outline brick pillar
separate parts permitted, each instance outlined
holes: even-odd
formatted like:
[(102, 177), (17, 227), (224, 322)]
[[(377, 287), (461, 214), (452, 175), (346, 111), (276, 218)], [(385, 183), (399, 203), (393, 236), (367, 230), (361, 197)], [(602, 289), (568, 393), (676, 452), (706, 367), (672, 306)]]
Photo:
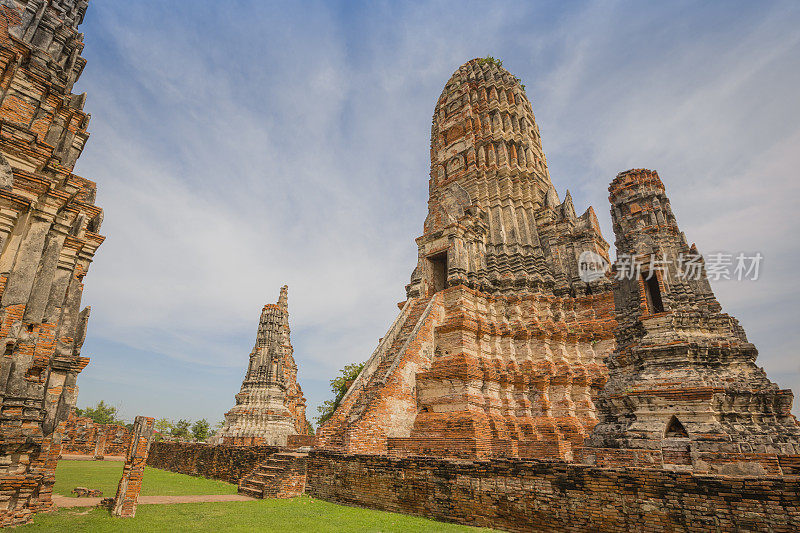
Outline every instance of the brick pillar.
[(105, 444), (106, 440), (106, 435), (104, 431), (105, 428), (98, 428), (96, 435), (96, 440), (94, 454), (93, 458), (96, 460), (100, 460), (104, 459)]
[(154, 434), (154, 419), (149, 417), (136, 416), (122, 477), (120, 481), (112, 510), (113, 516), (126, 517), (134, 517), (147, 457)]

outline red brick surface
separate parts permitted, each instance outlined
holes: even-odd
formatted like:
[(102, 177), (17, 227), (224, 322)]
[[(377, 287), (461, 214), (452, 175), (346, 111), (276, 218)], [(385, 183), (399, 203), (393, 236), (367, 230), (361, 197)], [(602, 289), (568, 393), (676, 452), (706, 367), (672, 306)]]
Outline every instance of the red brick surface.
[(76, 31), (87, 5), (86, 0), (63, 0), (44, 2), (4, 2), (0, 7), (0, 173), (3, 185), (0, 189), (0, 342), (3, 350), (0, 366), (0, 526), (20, 524), (28, 520), (34, 512), (50, 508), (54, 473), (66, 420), (77, 396), (76, 379), (89, 360), (81, 355), (89, 310), (80, 311), (83, 279), (95, 253), (105, 237), (98, 235), (103, 211), (94, 204), (96, 184), (71, 172), (88, 138), (89, 115), (83, 110), (84, 97), (71, 92), (84, 66), (82, 35)]
[(131, 437), (130, 432), (126, 427), (112, 424), (96, 424), (92, 419), (84, 417), (76, 417), (71, 413), (66, 425), (62, 441), (61, 454), (91, 455), (101, 457), (107, 455), (124, 456), (128, 449)]
[(130, 445), (128, 449), (122, 477), (119, 483), (112, 510), (112, 515), (120, 517), (135, 517), (138, 498), (140, 492), (143, 475), (154, 433), (154, 419), (149, 417), (137, 416), (135, 420)]
[(800, 477), (739, 478), (714, 477), (639, 468), (609, 469), (572, 464), (514, 460), (462, 461), (423, 457), (398, 459), (382, 456), (346, 455), (316, 450), (309, 455), (307, 489), (311, 496), (338, 503), (417, 515), (440, 520), (513, 531), (562, 532), (737, 532), (741, 531), (788, 532), (800, 530)]
[(284, 448), (273, 446), (245, 446), (211, 445), (200, 443), (189, 443), (167, 442), (153, 442), (146, 465), (156, 468), (191, 475), (220, 480), (235, 484), (274, 454), (284, 450)]
[(439, 520), (512, 531), (622, 532), (635, 531), (662, 532), (748, 531), (789, 532), (800, 529), (800, 476), (728, 477), (675, 472), (634, 466), (652, 466), (654, 459), (640, 449), (628, 457), (631, 467), (615, 468), (520, 459), (460, 460), (429, 457), (394, 458), (389, 456), (345, 454), (315, 449), (307, 454), (273, 447), (237, 447), (184, 443), (154, 443), (148, 464), (159, 468), (239, 483), (241, 493), (270, 498), (291, 497), (304, 491), (317, 498), (350, 505), (423, 516)]

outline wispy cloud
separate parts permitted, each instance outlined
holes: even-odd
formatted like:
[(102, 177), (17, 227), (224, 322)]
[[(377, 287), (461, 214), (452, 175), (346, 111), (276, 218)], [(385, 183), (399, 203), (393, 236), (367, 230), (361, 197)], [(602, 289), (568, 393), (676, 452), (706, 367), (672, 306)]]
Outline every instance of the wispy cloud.
[(800, 251), (788, 228), (797, 226), (796, 200), (800, 106), (792, 89), (798, 86), (798, 9), (793, 3), (713, 8), (691, 4), (647, 5), (637, 3), (459, 4), (325, 3), (280, 5), (256, 2), (126, 3), (93, 1), (84, 26), (88, 65), (78, 89), (88, 91), (92, 137), (76, 170), (99, 183), (98, 203), (107, 210), (103, 230), (108, 236), (86, 280), (85, 302), (94, 306), (85, 352), (93, 361), (80, 377), (82, 404), (104, 399), (119, 402), (126, 417), (147, 411), (157, 416), (218, 419), (232, 404), (254, 337), (260, 306), (276, 299), (279, 285), (289, 283), (291, 322), (300, 380), (312, 408), (328, 396), (327, 381), (344, 363), (366, 359), (393, 318), (416, 259), (415, 244), (426, 210), (430, 115), (444, 83), (459, 65), (474, 56), (496, 55), (525, 82), (541, 127), (553, 179), (560, 192), (569, 187), (579, 207), (593, 204), (611, 241), (605, 188), (616, 172), (635, 166), (657, 168), (665, 181), (682, 229), (702, 250), (761, 251), (766, 257), (763, 279), (753, 283), (721, 283), (716, 290), (726, 310), (741, 319), (773, 379), (800, 391), (800, 369), (792, 348), (800, 339), (794, 326), (797, 285), (791, 276)]

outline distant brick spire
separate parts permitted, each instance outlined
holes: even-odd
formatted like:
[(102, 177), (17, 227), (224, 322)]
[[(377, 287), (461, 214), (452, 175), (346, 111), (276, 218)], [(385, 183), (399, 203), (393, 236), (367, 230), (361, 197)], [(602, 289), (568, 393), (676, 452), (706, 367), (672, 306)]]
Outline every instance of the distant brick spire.
[(268, 304), (263, 307), (258, 327), (255, 346), (250, 354), (248, 368), (240, 391), (236, 396), (236, 405), (225, 414), (226, 420), (216, 439), (228, 444), (243, 445), (261, 444), (286, 445), (288, 435), (306, 433), (305, 400), (297, 380), (297, 369), (294, 359), (290, 336), (288, 304), (288, 285), (281, 288), (277, 304)]

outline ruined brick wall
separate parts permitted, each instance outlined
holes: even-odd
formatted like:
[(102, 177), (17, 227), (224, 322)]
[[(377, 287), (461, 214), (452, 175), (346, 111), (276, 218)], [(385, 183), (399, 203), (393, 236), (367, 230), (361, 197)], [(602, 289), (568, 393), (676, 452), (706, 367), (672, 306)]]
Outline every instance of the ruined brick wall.
[(276, 446), (243, 446), (211, 445), (199, 443), (155, 442), (151, 447), (147, 462), (148, 466), (174, 472), (220, 480), (232, 483), (237, 483), (256, 468), (258, 464), (284, 449)]
[[(326, 450), (313, 450), (292, 466), (298, 480), (304, 473), (306, 490), (311, 496), (334, 502), (428, 517), (439, 520), (517, 531), (625, 532), (630, 531), (793, 531), (800, 528), (800, 478), (796, 475), (734, 478), (668, 471), (654, 468), (602, 468), (586, 465), (514, 459), (462, 460), (427, 457), (397, 458), (388, 456), (343, 454)], [(249, 447), (163, 442), (153, 443), (147, 465), (157, 468), (238, 483), (260, 467), (289, 454), (279, 447)], [(641, 466), (656, 464), (659, 459), (639, 450), (638, 455), (628, 457), (629, 464)], [(264, 497), (280, 497), (279, 486), (261, 487)], [(796, 462), (784, 464), (784, 473), (798, 473)], [(292, 475), (281, 475), (282, 484), (293, 481)]]
[(324, 451), (312, 451), (308, 458), (307, 491), (313, 497), (345, 504), (417, 515), (444, 521), (516, 531), (567, 532), (692, 531), (796, 531), (800, 529), (800, 477), (734, 479), (646, 469), (603, 469), (580, 465), (517, 460), (461, 461), (421, 457), (401, 459), (371, 455), (345, 455)]
[(65, 422), (77, 396), (76, 379), (89, 360), (81, 355), (90, 308), (81, 309), (83, 281), (94, 255), (104, 238), (98, 233), (104, 213), (95, 204), (96, 184), (71, 172), (87, 140), (89, 115), (83, 110), (86, 95), (71, 92), (84, 67), (82, 36), (77, 30), (87, 7), (87, 0), (6, 0), (0, 4), (0, 248), (0, 346), (4, 350), (0, 365), (0, 526), (26, 522), (34, 512), (50, 508), (55, 469)]
[(316, 442), (316, 435), (299, 434), (297, 435), (290, 435), (287, 440), (287, 447), (292, 448), (309, 447), (313, 447)]
[(91, 418), (83, 417), (76, 417), (71, 415), (67, 421), (62, 439), (61, 454), (94, 455), (103, 456), (107, 455), (118, 456), (124, 456), (130, 443), (131, 433), (126, 427), (113, 424), (97, 424)]

